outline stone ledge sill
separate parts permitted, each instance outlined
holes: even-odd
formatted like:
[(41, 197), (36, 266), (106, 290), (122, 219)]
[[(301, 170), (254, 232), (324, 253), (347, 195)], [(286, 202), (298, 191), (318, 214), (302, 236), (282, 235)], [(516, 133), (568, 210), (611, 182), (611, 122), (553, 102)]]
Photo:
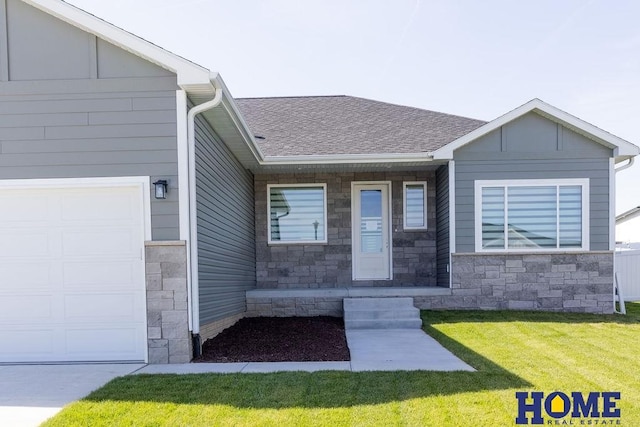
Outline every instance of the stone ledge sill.
[(302, 289), (257, 289), (246, 291), (246, 298), (284, 298), (307, 297), (339, 298), (358, 297), (413, 297), (451, 295), (451, 289), (447, 288), (431, 287), (397, 287), (391, 288), (387, 287), (365, 288), (344, 287), (342, 288), (324, 288)]
[(177, 240), (179, 241), (145, 241), (145, 246), (149, 247), (150, 246), (184, 246), (186, 245), (186, 241), (182, 240)]

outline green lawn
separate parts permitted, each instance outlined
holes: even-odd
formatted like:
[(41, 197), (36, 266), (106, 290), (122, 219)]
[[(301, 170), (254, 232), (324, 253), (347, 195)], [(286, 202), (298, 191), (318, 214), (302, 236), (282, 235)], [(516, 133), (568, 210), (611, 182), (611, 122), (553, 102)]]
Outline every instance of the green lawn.
[(426, 331), (464, 360), (476, 368), (478, 372), (406, 372), (360, 373), (336, 372), (313, 373), (172, 375), (146, 375), (118, 378), (86, 398), (67, 407), (45, 426), (96, 426), (100, 425), (149, 426), (247, 426), (261, 425), (284, 427), (302, 425), (335, 426), (512, 426), (517, 415), (516, 391), (570, 392), (620, 391), (621, 426), (640, 426), (640, 302), (627, 305), (628, 316), (611, 316), (522, 312), (426, 311), (422, 313)]

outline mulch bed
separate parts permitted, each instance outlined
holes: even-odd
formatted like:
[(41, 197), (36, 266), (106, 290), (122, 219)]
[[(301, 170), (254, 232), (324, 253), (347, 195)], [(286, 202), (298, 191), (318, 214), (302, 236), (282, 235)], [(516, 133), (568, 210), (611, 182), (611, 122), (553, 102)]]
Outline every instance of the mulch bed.
[(202, 355), (194, 361), (199, 362), (271, 362), (294, 361), (350, 361), (350, 356), (346, 341), (343, 318), (320, 316), (318, 317), (292, 317), (280, 318), (268, 317), (244, 318), (215, 337), (204, 342)]

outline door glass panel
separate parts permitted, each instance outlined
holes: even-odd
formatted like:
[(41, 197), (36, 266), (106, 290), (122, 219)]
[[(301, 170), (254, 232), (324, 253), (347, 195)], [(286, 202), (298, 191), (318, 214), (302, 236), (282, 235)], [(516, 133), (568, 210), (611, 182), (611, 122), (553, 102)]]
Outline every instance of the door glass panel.
[(360, 193), (360, 204), (361, 212), (360, 225), (361, 229), (360, 231), (361, 243), (360, 247), (362, 253), (381, 253), (383, 249), (382, 234), (382, 190), (362, 190)]

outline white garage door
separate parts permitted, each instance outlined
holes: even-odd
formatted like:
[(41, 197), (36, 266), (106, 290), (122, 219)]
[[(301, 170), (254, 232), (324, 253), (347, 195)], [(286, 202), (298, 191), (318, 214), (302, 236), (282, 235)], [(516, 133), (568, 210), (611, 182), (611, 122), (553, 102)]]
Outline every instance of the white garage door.
[(144, 204), (140, 186), (113, 187), (28, 189), (22, 188), (5, 188), (0, 181), (0, 362), (142, 361), (146, 359), (146, 327), (143, 251), (144, 239)]

